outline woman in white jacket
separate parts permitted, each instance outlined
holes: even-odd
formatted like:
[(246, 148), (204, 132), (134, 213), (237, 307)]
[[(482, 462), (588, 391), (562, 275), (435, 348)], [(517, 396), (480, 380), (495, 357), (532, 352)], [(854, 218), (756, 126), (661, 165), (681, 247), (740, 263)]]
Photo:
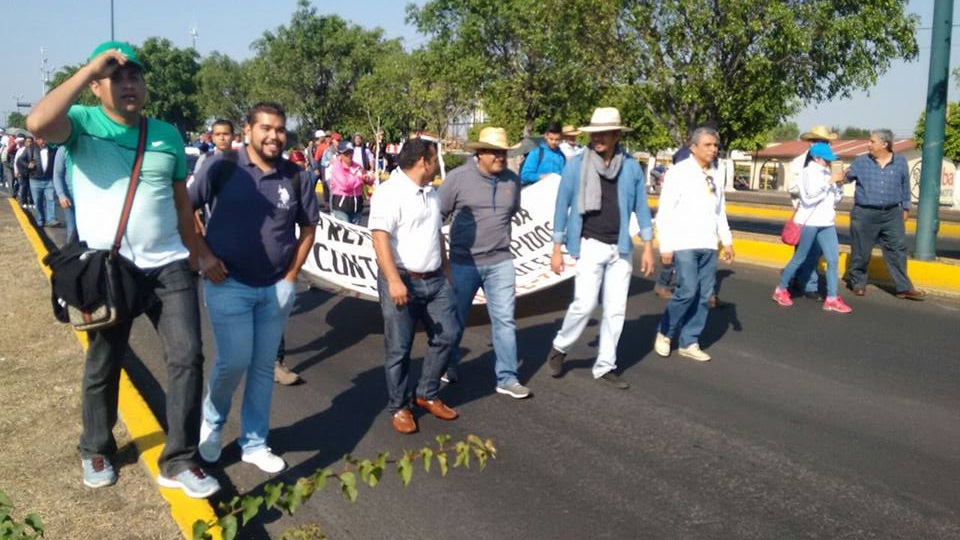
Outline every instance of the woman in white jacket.
[(836, 213), (835, 207), (842, 197), (843, 171), (831, 174), (830, 164), (836, 157), (829, 145), (823, 142), (812, 145), (809, 152), (812, 159), (804, 169), (800, 186), (800, 204), (793, 219), (802, 226), (802, 232), (798, 246), (793, 256), (781, 273), (780, 281), (772, 296), (773, 300), (782, 306), (791, 306), (793, 302), (787, 289), (788, 285), (815, 242), (820, 246), (827, 264), (826, 278), (827, 290), (827, 297), (823, 305), (823, 310), (849, 314), (852, 310), (839, 296), (839, 274), (838, 270), (839, 246), (835, 223)]

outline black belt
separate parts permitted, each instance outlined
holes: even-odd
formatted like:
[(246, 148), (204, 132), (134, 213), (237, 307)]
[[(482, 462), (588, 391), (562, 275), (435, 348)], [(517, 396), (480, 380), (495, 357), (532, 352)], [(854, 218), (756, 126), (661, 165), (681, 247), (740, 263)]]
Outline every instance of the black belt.
[(418, 272), (409, 271), (402, 268), (398, 268), (399, 274), (408, 276), (412, 279), (420, 280), (424, 280), (433, 278), (441, 276), (441, 272), (439, 269), (422, 273)]
[(856, 206), (863, 208), (875, 210), (888, 210), (900, 207), (902, 205), (899, 203), (895, 204), (889, 205), (870, 205), (856, 204)]

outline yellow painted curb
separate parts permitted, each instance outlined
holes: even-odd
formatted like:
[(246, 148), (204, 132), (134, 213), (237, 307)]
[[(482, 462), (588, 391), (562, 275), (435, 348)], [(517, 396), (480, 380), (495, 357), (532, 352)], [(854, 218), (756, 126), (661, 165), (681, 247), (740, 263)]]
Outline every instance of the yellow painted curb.
[[(159, 476), (158, 460), (165, 442), (165, 435), (159, 423), (130, 379), (126, 371), (122, 369), (119, 390), (118, 412), (139, 452), (141, 465), (145, 467), (152, 480)], [(193, 499), (188, 497), (179, 489), (162, 488), (158, 487), (160, 493), (170, 506), (171, 515), (186, 539), (192, 539), (193, 523), (198, 520), (211, 522), (217, 519), (212, 507), (206, 499)], [(16, 218), (35, 252), (42, 271), (49, 279), (50, 271), (42, 262), (47, 253), (46, 247), (26, 215), (14, 199), (8, 199)], [(73, 331), (84, 350), (88, 347), (87, 333)], [(217, 527), (208, 531), (215, 540), (220, 540), (222, 531)]]
[[(781, 222), (784, 222), (794, 214), (792, 208), (759, 204), (753, 205), (734, 203), (727, 203), (726, 208), (728, 217), (750, 218)], [(941, 220), (939, 224), (938, 236), (954, 238), (960, 238), (960, 223), (956, 222)], [(837, 211), (836, 224), (840, 227), (849, 227), (850, 223), (849, 212)], [(905, 225), (906, 231), (910, 233), (916, 233), (916, 218), (910, 218)], [(657, 208), (659, 199), (651, 196), (648, 201), (651, 209)]]

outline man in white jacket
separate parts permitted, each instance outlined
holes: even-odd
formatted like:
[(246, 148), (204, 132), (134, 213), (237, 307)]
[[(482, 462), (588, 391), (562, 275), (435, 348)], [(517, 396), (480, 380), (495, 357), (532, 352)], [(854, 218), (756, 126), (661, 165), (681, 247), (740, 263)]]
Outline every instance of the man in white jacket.
[(708, 301), (714, 289), (718, 238), (722, 246), (721, 260), (730, 264), (734, 258), (732, 235), (726, 218), (724, 191), (716, 168), (712, 166), (718, 152), (719, 140), (716, 130), (708, 127), (699, 127), (692, 133), (690, 147), (692, 157), (669, 169), (665, 177), (656, 221), (662, 262), (666, 265), (673, 263), (677, 271), (678, 283), (676, 292), (667, 305), (655, 341), (655, 351), (662, 356), (669, 356), (672, 338), (679, 332), (679, 354), (702, 362), (708, 361), (712, 358), (700, 349), (698, 339), (705, 325), (708, 313)]

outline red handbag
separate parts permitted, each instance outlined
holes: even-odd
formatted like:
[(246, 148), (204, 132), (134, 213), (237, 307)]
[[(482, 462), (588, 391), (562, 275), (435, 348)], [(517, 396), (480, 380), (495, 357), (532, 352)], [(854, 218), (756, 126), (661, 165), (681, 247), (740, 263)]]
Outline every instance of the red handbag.
[(795, 246), (799, 244), (803, 226), (802, 224), (798, 224), (795, 220), (796, 214), (796, 209), (792, 216), (784, 224), (781, 234), (781, 238), (782, 242), (788, 245)]

